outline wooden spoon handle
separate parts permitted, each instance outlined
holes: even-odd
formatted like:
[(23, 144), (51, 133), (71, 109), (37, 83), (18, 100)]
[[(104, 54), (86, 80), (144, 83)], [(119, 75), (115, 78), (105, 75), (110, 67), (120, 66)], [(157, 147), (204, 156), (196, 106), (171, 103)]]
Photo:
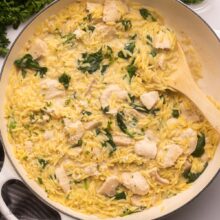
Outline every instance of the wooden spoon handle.
[(220, 112), (217, 108), (208, 98), (202, 91), (198, 86), (193, 80), (189, 80), (191, 81), (190, 84), (184, 86), (184, 90), (182, 87), (181, 92), (184, 94), (189, 98), (192, 100), (192, 101), (198, 108), (205, 117), (216, 130), (220, 135)]

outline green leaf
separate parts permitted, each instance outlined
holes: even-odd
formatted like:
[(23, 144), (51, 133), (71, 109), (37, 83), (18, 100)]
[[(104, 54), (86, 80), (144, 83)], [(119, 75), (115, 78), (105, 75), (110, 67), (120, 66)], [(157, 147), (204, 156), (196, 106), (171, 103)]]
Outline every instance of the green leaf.
[(145, 20), (150, 19), (153, 21), (156, 21), (156, 19), (151, 13), (148, 9), (144, 8), (141, 8), (139, 11), (141, 15)]
[(63, 84), (64, 88), (67, 89), (69, 88), (69, 84), (71, 80), (71, 76), (67, 75), (69, 74), (64, 73), (59, 77), (58, 81), (62, 84)]
[(118, 22), (121, 23), (124, 29), (124, 31), (127, 31), (131, 29), (132, 28), (132, 24), (130, 20), (126, 19), (122, 19)]
[(157, 49), (156, 48), (152, 48), (150, 54), (153, 56), (151, 57), (156, 57), (158, 52), (157, 53)]
[(110, 152), (110, 156), (115, 150), (116, 152), (117, 147), (113, 140), (113, 138), (111, 132), (107, 129), (109, 128), (106, 128), (102, 131), (104, 131), (104, 133), (108, 139), (102, 143), (103, 148), (104, 147), (107, 147), (109, 144), (111, 148)]
[(204, 172), (208, 165), (208, 163), (206, 163), (203, 170), (201, 172), (197, 173), (192, 173), (190, 170), (190, 169), (184, 171), (183, 176), (186, 180), (187, 178), (187, 183), (191, 183), (198, 179), (203, 172)]
[(36, 75), (38, 75), (42, 78), (43, 78), (47, 71), (47, 68), (45, 67), (41, 67), (38, 62), (36, 58), (35, 61), (32, 56), (33, 55), (27, 54), (21, 58), (14, 61), (15, 66), (22, 71), (22, 76), (25, 77), (27, 72), (27, 70), (32, 70), (36, 72), (35, 76)]
[(126, 193), (124, 192), (118, 192), (120, 193), (116, 193), (116, 195), (114, 197), (115, 200), (119, 200), (126, 199)]
[(49, 163), (50, 162), (41, 158), (38, 158), (38, 162), (40, 165), (43, 170)]
[(14, 118), (10, 118), (8, 122), (8, 126), (7, 124), (8, 128), (8, 129), (10, 133), (17, 127), (17, 123)]
[(143, 206), (140, 206), (140, 207), (132, 209), (125, 208), (123, 212), (120, 216), (122, 217), (125, 216), (135, 213), (143, 211), (143, 210), (147, 208)]
[(133, 135), (128, 131), (125, 121), (124, 117), (124, 113), (122, 112), (118, 112), (116, 116), (116, 119), (118, 126), (122, 132), (126, 134), (131, 137), (133, 137)]
[(42, 185), (43, 183), (43, 182), (42, 178), (38, 177), (37, 179), (38, 183)]
[(104, 114), (108, 113), (110, 109), (110, 108), (111, 107), (107, 106), (103, 108), (101, 108), (101, 109)]
[(81, 138), (77, 143), (71, 146), (73, 148), (77, 147), (81, 147), (83, 144), (83, 140)]
[(205, 150), (204, 148), (206, 144), (205, 135), (206, 134), (202, 133), (196, 137), (198, 138), (197, 142), (197, 145), (195, 150), (192, 154), (193, 157), (200, 157), (204, 154)]
[(131, 64), (127, 67), (127, 71), (129, 78), (130, 83), (132, 79), (135, 75), (136, 77), (137, 68), (138, 67), (133, 64)]
[(92, 115), (92, 112), (84, 110), (82, 112), (83, 115), (88, 115), (88, 116)]
[(173, 109), (172, 114), (173, 118), (179, 118), (180, 114), (179, 110), (175, 109)]
[(180, 0), (183, 2), (187, 4), (197, 4), (202, 2), (205, 0)]

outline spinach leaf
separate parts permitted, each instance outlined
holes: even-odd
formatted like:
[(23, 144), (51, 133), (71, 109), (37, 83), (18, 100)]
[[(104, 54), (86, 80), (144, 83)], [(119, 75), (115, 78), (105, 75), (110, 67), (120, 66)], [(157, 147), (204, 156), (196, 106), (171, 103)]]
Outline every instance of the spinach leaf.
[(175, 109), (173, 109), (172, 114), (173, 118), (179, 118), (180, 114), (179, 110)]
[(135, 213), (143, 211), (143, 210), (147, 208), (143, 206), (141, 206), (139, 207), (134, 209), (130, 209), (126, 208), (120, 216), (122, 217), (125, 216)]
[(84, 28), (82, 30), (86, 32), (94, 32), (95, 28), (95, 26), (89, 25)]
[(124, 192), (119, 192), (121, 193), (116, 193), (116, 195), (114, 197), (115, 200), (119, 200), (126, 199), (126, 193)]
[(42, 178), (38, 177), (37, 179), (38, 183), (42, 185), (43, 183), (43, 182)]
[[(153, 40), (151, 36), (150, 35), (146, 35), (148, 36), (146, 37), (148, 42), (146, 42), (151, 45), (152, 45)], [(151, 43), (149, 43), (149, 42), (150, 42)]]
[(131, 29), (132, 28), (132, 24), (130, 20), (126, 19), (122, 19), (118, 22), (121, 23), (123, 25), (124, 31), (127, 31)]
[(156, 21), (156, 19), (151, 13), (148, 9), (144, 8), (141, 8), (139, 11), (142, 17), (146, 20), (149, 18), (153, 21)]
[(156, 48), (152, 48), (150, 54), (153, 56), (151, 57), (155, 57), (156, 56), (158, 52)]
[(111, 107), (107, 106), (103, 108), (101, 108), (101, 109), (104, 114), (108, 113), (110, 109), (110, 108)]
[(208, 165), (208, 163), (206, 163), (203, 170), (201, 172), (197, 173), (193, 173), (189, 170), (191, 169), (186, 170), (185, 172), (184, 170), (183, 176), (186, 180), (187, 178), (187, 183), (191, 183), (198, 179), (200, 175), (204, 172)]
[(42, 159), (43, 158), (38, 158), (38, 162), (40, 165), (43, 170), (47, 165), (48, 165), (49, 161)]
[(195, 150), (192, 154), (193, 157), (200, 157), (204, 154), (205, 150), (204, 148), (206, 144), (205, 135), (206, 134), (202, 133), (196, 137), (198, 137), (197, 145)]
[[(134, 41), (130, 41), (132, 42), (127, 43), (124, 48), (124, 50), (126, 50), (133, 54), (135, 47), (136, 46)], [(126, 59), (126, 60), (130, 58), (131, 56), (128, 54), (125, 55), (123, 52), (124, 51), (119, 51), (118, 53), (118, 57), (123, 58), (121, 59)]]
[[(101, 69), (101, 73), (104, 73), (107, 69), (112, 63), (114, 59), (113, 56), (113, 51), (111, 47), (107, 46), (102, 48), (98, 51), (94, 53), (83, 53), (82, 55), (82, 59), (80, 60), (78, 60), (78, 69), (82, 71), (84, 73), (89, 72), (87, 73), (91, 74)], [(102, 64), (103, 61), (107, 59), (108, 60), (108, 64)]]
[(92, 112), (84, 110), (82, 112), (83, 115), (88, 115), (88, 116), (92, 115)]
[(13, 130), (17, 127), (17, 123), (14, 118), (10, 118), (7, 125), (9, 131), (11, 134), (12, 130)]
[(67, 75), (69, 74), (64, 73), (59, 77), (58, 81), (62, 84), (63, 84), (64, 88), (67, 89), (69, 88), (69, 84), (71, 80), (71, 76)]
[(158, 108), (153, 108), (149, 110), (144, 106), (138, 105), (133, 103), (131, 106), (136, 110), (142, 113), (144, 113), (151, 114), (155, 116), (158, 111), (160, 111), (160, 109)]
[(132, 79), (135, 75), (136, 77), (137, 68), (138, 67), (134, 65), (133, 62), (128, 66), (127, 67), (127, 72), (129, 77), (129, 81), (130, 83)]
[(31, 70), (35, 71), (37, 73), (34, 75), (39, 75), (42, 79), (46, 73), (48, 69), (45, 67), (41, 67), (38, 62), (37, 59), (33, 59), (32, 55), (28, 54), (26, 54), (20, 59), (15, 60), (14, 63), (17, 68), (21, 69), (23, 78), (25, 78), (28, 69)]
[(63, 45), (64, 44), (72, 44), (73, 46), (74, 42), (75, 38), (76, 40), (76, 35), (74, 33), (70, 33), (61, 37), (64, 39)]
[(129, 132), (125, 123), (124, 114), (123, 112), (118, 112), (116, 116), (116, 120), (119, 127), (121, 131), (131, 137), (133, 137), (133, 135)]
[(103, 148), (104, 147), (107, 147), (109, 144), (111, 148), (110, 152), (110, 156), (115, 150), (116, 152), (117, 147), (113, 140), (112, 134), (110, 132), (108, 128), (105, 128), (104, 131), (104, 133), (108, 139), (102, 143)]
[(91, 74), (95, 72), (100, 69), (101, 63), (103, 61), (103, 57), (102, 50), (101, 48), (100, 50), (94, 53), (83, 53), (82, 56), (82, 60), (78, 60), (78, 69), (80, 70), (84, 73), (89, 72), (87, 73)]
[(83, 142), (84, 141), (80, 139), (77, 143), (71, 146), (73, 148), (82, 146)]

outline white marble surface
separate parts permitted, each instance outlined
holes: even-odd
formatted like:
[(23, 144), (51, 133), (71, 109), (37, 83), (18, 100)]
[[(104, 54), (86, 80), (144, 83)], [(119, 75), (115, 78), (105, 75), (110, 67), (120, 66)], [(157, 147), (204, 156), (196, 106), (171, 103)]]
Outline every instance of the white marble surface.
[[(184, 207), (178, 210), (174, 213), (162, 219), (169, 220), (220, 220), (220, 175), (218, 175), (210, 185), (195, 199), (190, 203)], [(203, 17), (220, 36), (220, 0), (205, 0), (205, 2), (199, 6), (193, 7), (194, 10)], [(14, 30), (9, 28), (8, 31), (9, 37), (12, 42), (14, 40), (25, 25), (21, 25), (18, 30)], [(3, 63), (3, 59), (0, 59), (0, 69)]]

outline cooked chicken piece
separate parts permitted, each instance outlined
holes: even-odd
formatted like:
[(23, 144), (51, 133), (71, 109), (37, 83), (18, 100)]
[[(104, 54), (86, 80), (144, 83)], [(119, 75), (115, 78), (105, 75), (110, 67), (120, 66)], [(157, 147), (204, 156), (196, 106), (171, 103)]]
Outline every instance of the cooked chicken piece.
[(77, 28), (74, 32), (75, 36), (78, 41), (80, 39), (87, 33), (79, 28)]
[(64, 120), (65, 129), (64, 127), (65, 131), (69, 137), (69, 142), (72, 144), (77, 144), (79, 140), (83, 137), (84, 133), (85, 132), (84, 127), (81, 121), (77, 121), (73, 122), (70, 120), (66, 118)]
[(125, 3), (124, 1), (118, 0), (105, 0), (103, 14), (103, 21), (107, 23), (110, 22), (115, 22), (121, 19), (122, 16), (128, 12), (128, 7)]
[(86, 130), (90, 130), (95, 129), (103, 124), (101, 123), (103, 122), (97, 121), (91, 121), (89, 122), (84, 124), (85, 131)]
[(188, 141), (188, 146), (189, 148), (186, 153), (190, 155), (191, 154), (195, 151), (197, 144), (197, 132), (190, 128), (189, 128), (185, 130), (181, 133), (180, 138), (181, 139), (187, 139)]
[(40, 82), (40, 83), (42, 94), (46, 96), (44, 97), (48, 100), (55, 98), (60, 97), (65, 95), (65, 92), (61, 86), (60, 88), (60, 82), (59, 84), (58, 80), (49, 79), (45, 79)]
[[(118, 99), (125, 100), (129, 98), (128, 95), (127, 91), (122, 89), (117, 85), (112, 85), (114, 84), (110, 85), (102, 92), (102, 94), (100, 100), (102, 108), (104, 109), (109, 106), (109, 99), (110, 99), (112, 94), (116, 95)], [(117, 112), (117, 109), (116, 109), (109, 110), (108, 114), (113, 114)]]
[(98, 193), (111, 197), (112, 197), (116, 194), (116, 190), (120, 183), (117, 177), (115, 176), (111, 176), (107, 178), (101, 187), (98, 191)]
[(154, 159), (156, 157), (157, 153), (157, 142), (153, 139), (149, 139), (149, 137), (148, 136), (144, 136), (146, 137), (142, 140), (137, 142), (135, 145), (134, 149), (136, 154), (140, 156), (142, 156), (149, 159)]
[(141, 201), (141, 196), (135, 195), (134, 194), (131, 198), (131, 204), (138, 207), (140, 206), (144, 206), (142, 202)]
[(46, 56), (48, 52), (48, 48), (46, 43), (42, 40), (38, 38), (37, 38), (32, 45), (29, 51), (29, 52), (32, 56), (35, 60), (36, 59)]
[(156, 36), (153, 43), (153, 46), (158, 49), (171, 49), (173, 48), (175, 44), (174, 43), (176, 42), (174, 37), (173, 33), (169, 31), (170, 30), (164, 28), (164, 29), (158, 32)]
[(116, 145), (123, 146), (128, 146), (134, 143), (134, 142), (131, 138), (124, 136), (120, 135), (122, 136), (113, 136), (113, 140)]
[(85, 167), (85, 169), (84, 170), (87, 175), (91, 176), (95, 176), (99, 175), (99, 172), (97, 168), (97, 164), (92, 164), (92, 165)]
[(53, 131), (48, 131), (47, 129), (44, 133), (44, 136), (45, 140), (49, 140), (53, 138), (54, 136), (54, 135)]
[(166, 179), (161, 177), (158, 173), (158, 169), (156, 168), (152, 168), (154, 169), (150, 170), (150, 174), (155, 177), (155, 178), (159, 183), (164, 184), (169, 184), (170, 183), (169, 180)]
[(163, 70), (165, 70), (165, 56), (166, 55), (163, 54), (159, 55), (158, 60), (158, 66)]
[(139, 195), (146, 195), (148, 193), (149, 189), (150, 188), (148, 183), (144, 177), (143, 177), (141, 173), (137, 172), (133, 172), (135, 173), (122, 173), (122, 184), (127, 188), (133, 192), (134, 194)]
[(95, 31), (94, 31), (92, 36), (96, 39), (97, 37), (101, 38), (100, 37), (105, 41), (108, 42), (114, 39), (115, 38), (117, 33), (116, 34), (116, 29), (114, 27), (99, 23), (99, 24), (96, 25), (96, 27)]
[(146, 108), (150, 110), (151, 109), (154, 107), (159, 100), (159, 93), (156, 91), (150, 91), (152, 92), (145, 93), (140, 96), (140, 99), (142, 103)]
[(59, 183), (59, 184), (65, 193), (67, 193), (70, 189), (69, 179), (62, 165), (58, 167), (55, 170), (55, 174), (57, 179)]
[(165, 168), (172, 167), (175, 163), (176, 161), (183, 152), (182, 148), (178, 145), (174, 144), (170, 144), (166, 146), (163, 149), (159, 150), (157, 157), (158, 162), (160, 163), (163, 168)]

